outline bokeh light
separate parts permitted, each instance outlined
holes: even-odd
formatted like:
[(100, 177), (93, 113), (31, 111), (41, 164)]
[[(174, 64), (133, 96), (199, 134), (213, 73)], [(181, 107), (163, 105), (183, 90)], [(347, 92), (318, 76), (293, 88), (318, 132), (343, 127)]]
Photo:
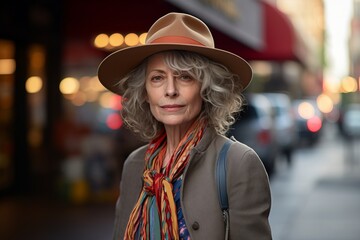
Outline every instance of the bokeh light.
[(119, 33), (115, 33), (111, 35), (110, 34), (109, 40), (109, 44), (113, 47), (118, 47), (122, 45), (124, 41), (124, 37)]
[(26, 91), (29, 93), (35, 93), (39, 92), (42, 88), (43, 84), (43, 82), (41, 78), (37, 76), (32, 76), (27, 79), (25, 85)]
[(303, 102), (299, 104), (298, 108), (298, 112), (301, 117), (305, 119), (309, 119), (313, 117), (315, 114), (315, 110), (313, 106), (308, 102)]
[(108, 116), (106, 120), (106, 123), (109, 128), (115, 130), (121, 128), (121, 127), (123, 123), (123, 122), (120, 115), (116, 113), (113, 113), (109, 115)]
[(309, 130), (309, 131), (314, 132), (316, 132), (320, 130), (322, 126), (322, 122), (320, 118), (316, 116), (313, 117), (307, 121), (307, 126)]
[(97, 35), (95, 39), (94, 40), (94, 45), (99, 48), (103, 48), (107, 46), (109, 43), (109, 37), (108, 35), (103, 33), (104, 34), (101, 34)]
[(7, 74), (13, 74), (15, 72), (16, 64), (15, 60), (13, 59), (0, 59), (0, 74), (6, 75)]
[(139, 36), (139, 40), (140, 44), (145, 44), (146, 36), (147, 38), (147, 33), (143, 33)]
[(70, 77), (68, 77), (61, 80), (59, 87), (60, 90), (62, 94), (73, 94), (78, 92), (80, 86), (79, 82), (76, 78)]
[(352, 77), (348, 76), (344, 78), (343, 78), (341, 82), (341, 91), (344, 93), (348, 93), (357, 91), (358, 88), (356, 79)]
[(104, 108), (112, 108), (113, 104), (112, 105), (113, 99), (112, 101), (113, 95), (113, 94), (109, 92), (105, 92), (101, 94), (99, 102), (100, 106)]
[(118, 95), (113, 94), (112, 103), (112, 109), (116, 110), (120, 110), (118, 111), (122, 110), (122, 102), (121, 104), (122, 97)]
[(139, 37), (134, 33), (130, 33), (125, 36), (125, 41), (126, 45), (130, 46), (134, 46), (139, 44)]
[(320, 111), (324, 113), (329, 113), (333, 110), (334, 106), (332, 99), (327, 95), (326, 94), (322, 94), (317, 97), (317, 104), (319, 108)]

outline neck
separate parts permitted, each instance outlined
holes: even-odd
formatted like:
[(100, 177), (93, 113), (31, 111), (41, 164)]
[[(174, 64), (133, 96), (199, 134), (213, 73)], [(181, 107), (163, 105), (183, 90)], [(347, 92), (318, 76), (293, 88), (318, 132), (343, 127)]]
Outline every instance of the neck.
[(165, 157), (163, 163), (163, 167), (166, 167), (168, 164), (171, 158), (171, 157), (178, 146), (180, 142), (185, 135), (188, 129), (190, 128), (191, 124), (190, 124), (186, 126), (165, 126), (166, 133), (167, 137), (167, 144)]

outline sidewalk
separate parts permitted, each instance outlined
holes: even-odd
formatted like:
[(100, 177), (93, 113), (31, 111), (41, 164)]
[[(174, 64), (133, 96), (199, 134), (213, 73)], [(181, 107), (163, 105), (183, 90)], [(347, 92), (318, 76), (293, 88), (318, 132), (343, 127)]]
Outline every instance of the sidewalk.
[[(322, 156), (326, 162), (321, 177), (316, 181), (306, 197), (302, 197), (303, 201), (300, 208), (291, 223), (283, 239), (292, 240), (360, 240), (360, 140), (350, 144), (346, 142), (339, 144), (339, 141), (335, 141), (328, 145), (325, 152)], [(338, 137), (330, 134), (324, 137)]]
[(330, 178), (319, 181), (316, 187), (304, 204), (304, 207), (294, 222), (291, 236), (288, 236), (288, 240), (356, 240), (360, 239), (360, 188), (360, 179), (345, 178)]
[(10, 197), (12, 198), (0, 199), (0, 240), (20, 240), (24, 239), (33, 240), (84, 240), (112, 239), (114, 215), (114, 204), (99, 204), (73, 205), (48, 199), (28, 197), (24, 198)]

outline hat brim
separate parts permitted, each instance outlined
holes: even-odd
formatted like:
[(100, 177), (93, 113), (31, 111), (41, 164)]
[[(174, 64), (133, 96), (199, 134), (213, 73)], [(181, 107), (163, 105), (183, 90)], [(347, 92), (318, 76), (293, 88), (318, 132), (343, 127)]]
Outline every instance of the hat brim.
[(109, 90), (117, 94), (122, 95), (123, 93), (118, 85), (119, 81), (146, 58), (156, 53), (169, 50), (182, 50), (194, 52), (202, 55), (225, 66), (233, 73), (239, 76), (239, 80), (243, 90), (248, 86), (252, 78), (252, 71), (250, 65), (242, 58), (230, 52), (221, 49), (190, 45), (168, 44), (152, 44), (150, 45), (142, 45), (134, 47), (125, 48), (112, 53), (101, 62), (98, 69), (98, 77), (101, 83)]

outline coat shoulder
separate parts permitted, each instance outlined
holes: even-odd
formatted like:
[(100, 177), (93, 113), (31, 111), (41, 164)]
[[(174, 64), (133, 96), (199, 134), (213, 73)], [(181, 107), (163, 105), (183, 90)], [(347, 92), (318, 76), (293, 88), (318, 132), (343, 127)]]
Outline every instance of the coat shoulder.
[(140, 162), (144, 162), (144, 159), (145, 155), (148, 145), (144, 145), (136, 149), (132, 152), (130, 153), (125, 162), (125, 164), (129, 165)]
[(243, 143), (236, 140), (232, 139), (233, 143), (229, 150), (228, 155), (229, 162), (228, 164), (233, 171), (258, 171), (260, 175), (263, 175), (263, 177), (268, 178), (266, 170), (264, 165), (262, 161), (254, 149)]

